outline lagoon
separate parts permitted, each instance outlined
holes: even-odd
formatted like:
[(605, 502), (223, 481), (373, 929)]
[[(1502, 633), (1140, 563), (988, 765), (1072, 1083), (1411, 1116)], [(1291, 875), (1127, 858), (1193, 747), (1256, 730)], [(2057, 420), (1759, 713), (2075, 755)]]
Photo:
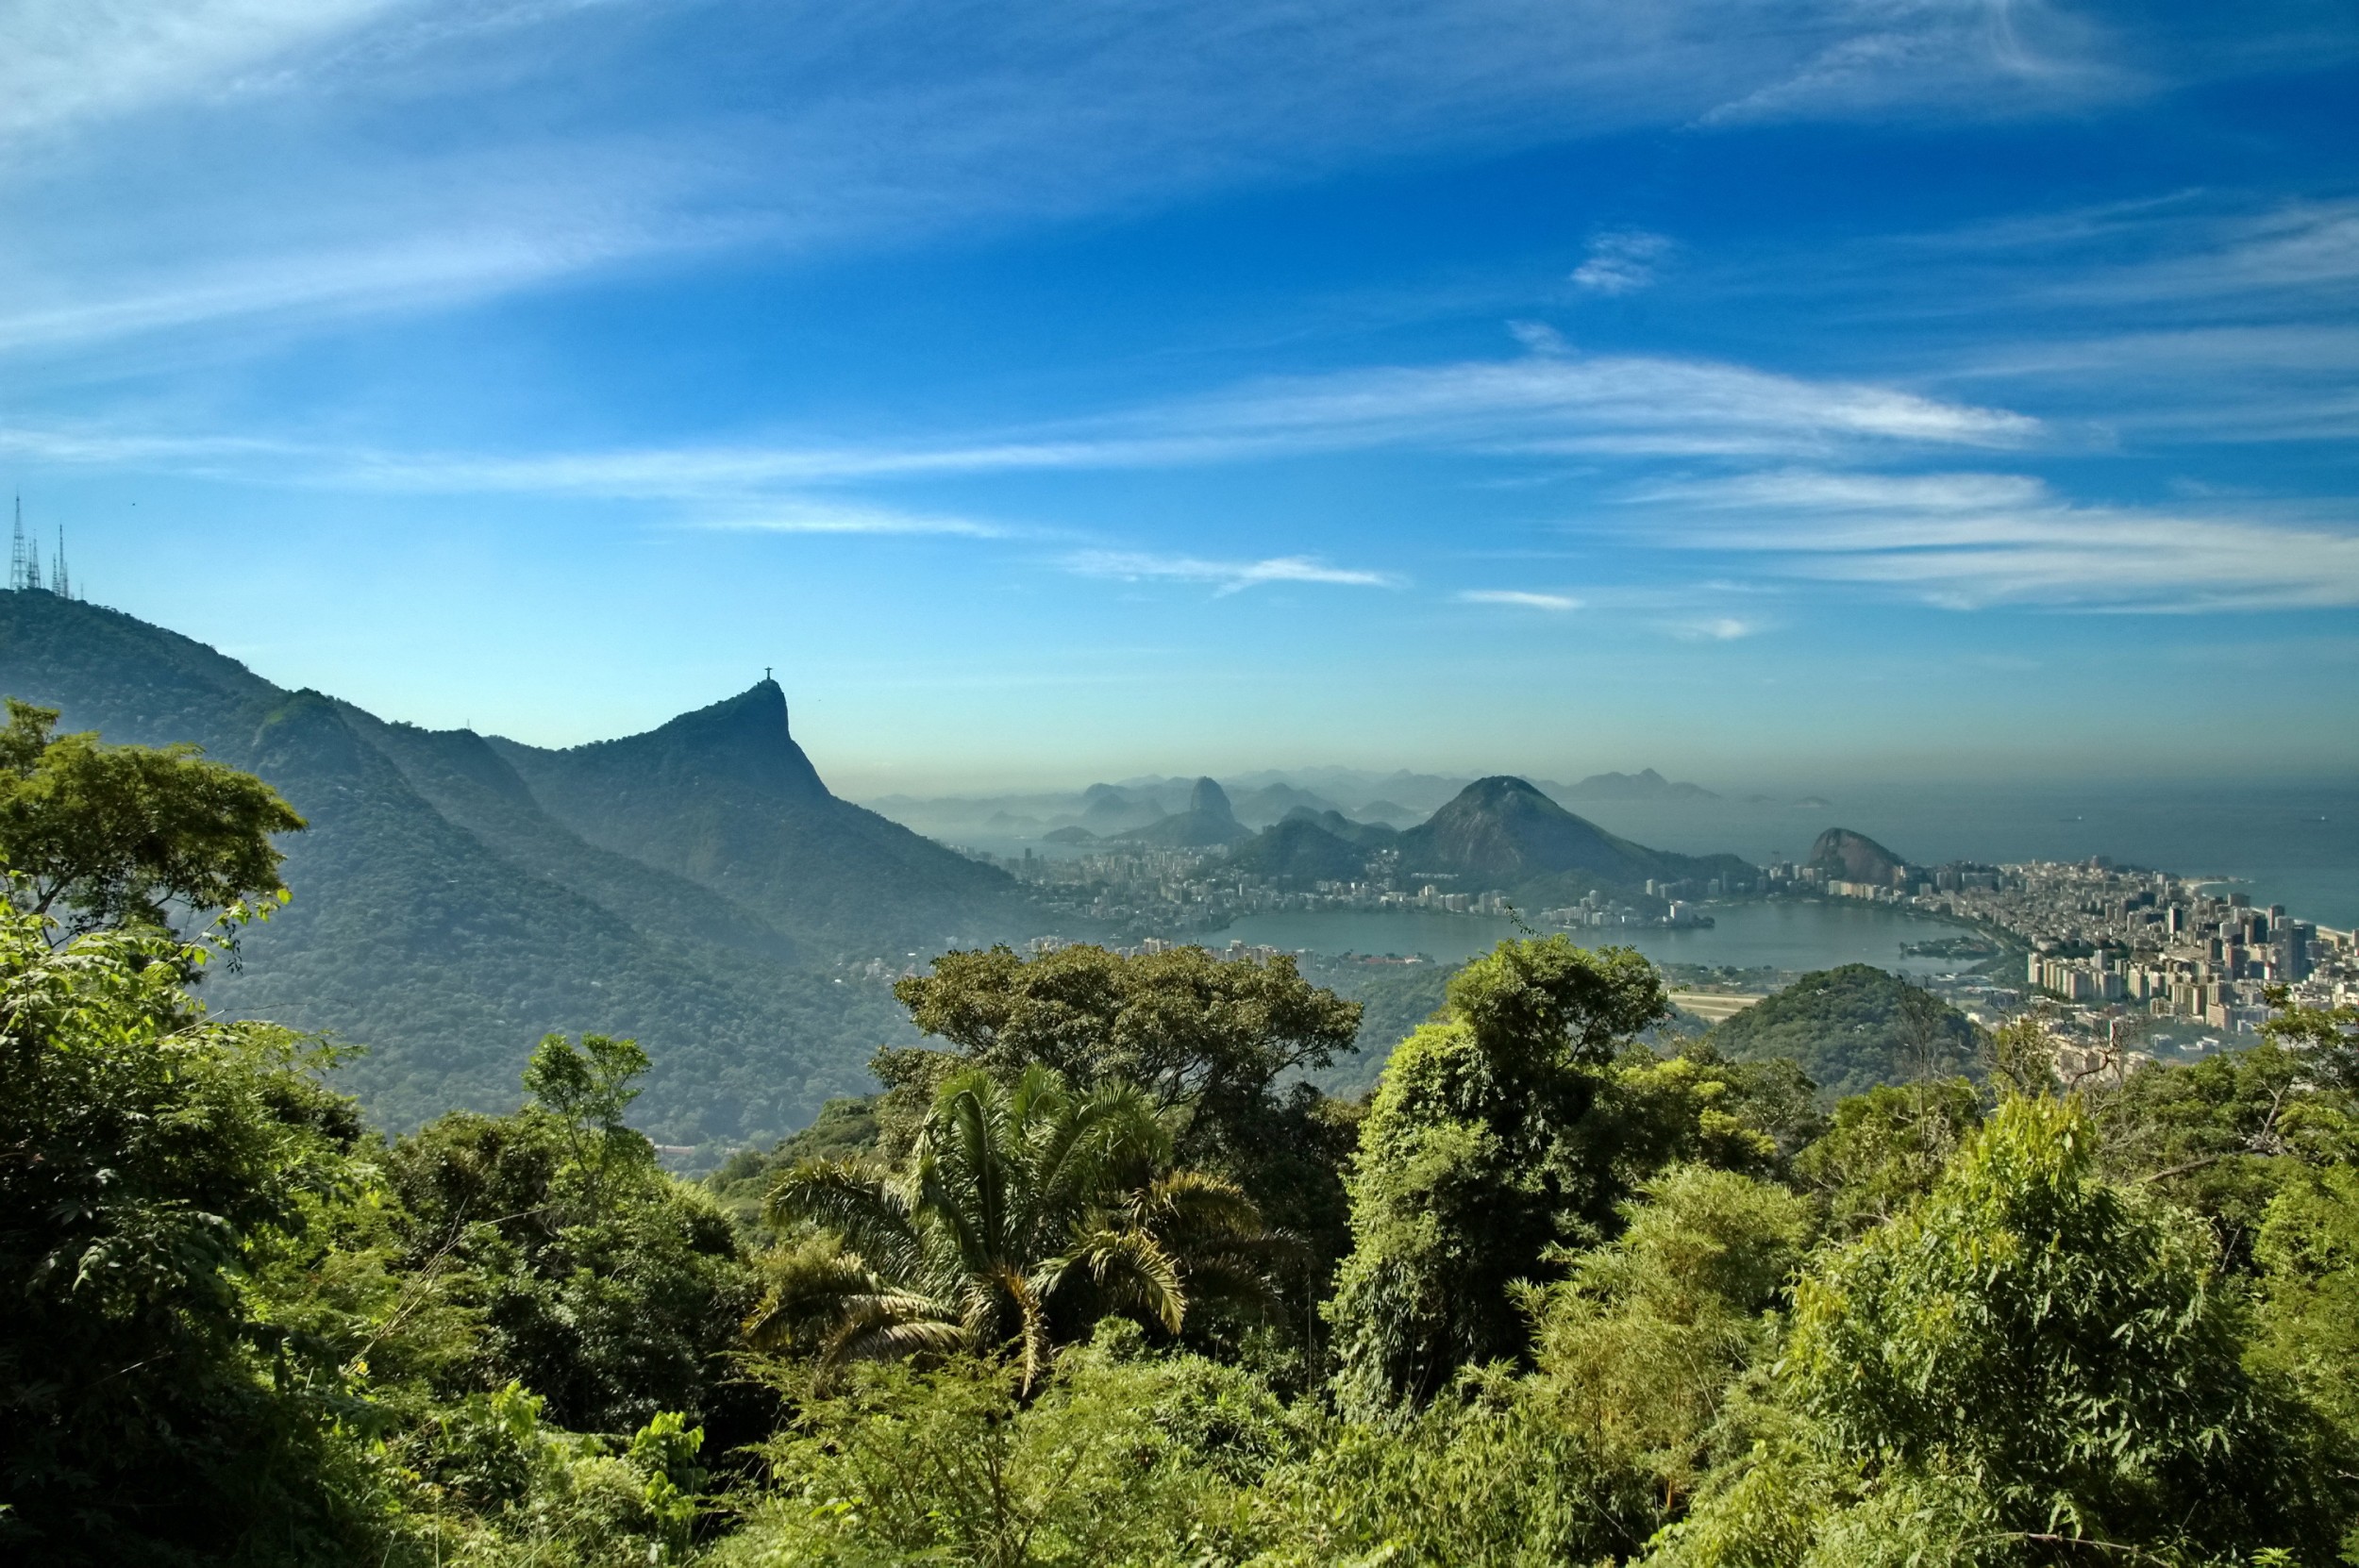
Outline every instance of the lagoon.
[[(1953, 933), (1960, 927), (1926, 916), (1871, 905), (1798, 900), (1713, 906), (1715, 926), (1708, 928), (1614, 927), (1570, 932), (1583, 945), (1629, 944), (1657, 962), (1805, 971), (1856, 962), (1914, 974), (1950, 972), (1965, 966), (1958, 959), (1901, 956), (1900, 944)], [(1502, 918), (1409, 910), (1318, 909), (1262, 912), (1240, 918), (1217, 935), (1208, 934), (1207, 945), (1219, 946), (1223, 939), (1316, 954), (1422, 955), (1440, 961), (1456, 962), (1487, 951), (1498, 941), (1520, 934), (1513, 922)]]

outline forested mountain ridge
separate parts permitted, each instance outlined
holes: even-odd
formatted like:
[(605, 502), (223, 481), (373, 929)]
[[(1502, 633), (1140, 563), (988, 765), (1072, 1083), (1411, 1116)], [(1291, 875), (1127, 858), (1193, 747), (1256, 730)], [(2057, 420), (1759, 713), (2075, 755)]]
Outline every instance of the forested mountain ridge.
[(678, 875), (757, 912), (807, 946), (864, 952), (918, 942), (954, 946), (1029, 928), (1029, 913), (1012, 878), (830, 793), (791, 733), (783, 690), (767, 677), (745, 692), (637, 736), (550, 751), (494, 737), (487, 744), (512, 767), (533, 801), (587, 842)]
[(761, 915), (725, 895), (623, 855), (585, 842), (544, 811), (494, 743), (471, 731), (430, 731), (404, 724), (388, 724), (347, 705), (338, 705), (346, 721), (398, 765), (409, 783), (448, 819), (510, 858), (538, 867), (562, 885), (649, 932), (680, 932), (772, 959), (793, 960), (795, 944)]
[(1398, 835), (1403, 872), (1438, 871), (1482, 880), (1486, 886), (1509, 890), (1596, 883), (1626, 888), (1649, 879), (1748, 874), (1753, 869), (1734, 855), (1692, 857), (1647, 847), (1610, 833), (1571, 812), (1524, 779), (1502, 776), (1476, 780), (1424, 823)]
[[(62, 710), (61, 727), (147, 745), (189, 742), (273, 783), (311, 825), (284, 842), (293, 906), (246, 936), (242, 968), (208, 976), (204, 992), (226, 1014), (266, 1017), (369, 1047), (343, 1079), (379, 1123), (406, 1127), (456, 1105), (505, 1109), (531, 1043), (549, 1030), (611, 1032), (642, 1038), (658, 1062), (636, 1114), (667, 1143), (739, 1143), (773, 1137), (807, 1121), (829, 1095), (866, 1088), (865, 1059), (878, 1044), (911, 1035), (883, 989), (843, 982), (814, 969), (836, 956), (1032, 934), (1025, 906), (1006, 877), (831, 796), (786, 731), (783, 693), (761, 688), (644, 736), (573, 754), (390, 723), (318, 692), (284, 691), (203, 643), (115, 611), (39, 592), (0, 593), (0, 692)], [(775, 879), (713, 874), (696, 845), (733, 846)], [(659, 808), (668, 787), (682, 820), (666, 830)], [(619, 776), (637, 761), (661, 780), (637, 786)]]

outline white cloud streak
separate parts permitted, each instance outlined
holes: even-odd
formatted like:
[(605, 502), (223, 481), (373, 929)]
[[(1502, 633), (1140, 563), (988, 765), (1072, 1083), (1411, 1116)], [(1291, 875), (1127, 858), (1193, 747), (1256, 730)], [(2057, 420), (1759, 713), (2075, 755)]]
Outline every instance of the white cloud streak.
[(0, 354), (107, 342), (190, 326), (263, 317), (310, 319), (466, 300), (558, 277), (597, 261), (643, 252), (648, 247), (626, 235), (582, 232), (569, 236), (546, 229), (539, 233), (445, 234), (428, 242), (366, 248), (215, 268), (194, 277), (154, 286), (133, 286), (102, 297), (71, 297), (0, 309)]
[(0, 429), (0, 447), (65, 461), (159, 461), (186, 452), (211, 472), (244, 450), (269, 460), (255, 463), (257, 477), (437, 492), (508, 492), (720, 503), (869, 481), (1026, 472), (1175, 467), (1388, 447), (1545, 455), (1823, 458), (1851, 451), (2022, 447), (2043, 439), (2039, 422), (2009, 410), (1945, 401), (1870, 382), (1815, 381), (1713, 361), (1631, 357), (1588, 359), (1544, 354), (1515, 360), (1372, 369), (1255, 383), (1209, 396), (1014, 434), (919, 444), (786, 442), (513, 456), (396, 452), (146, 436)]
[(0, 8), (0, 141), (174, 103), (216, 97), (278, 58), (326, 43), (405, 8), (410, 0), (10, 0)]
[(2329, 292), (2345, 296), (2359, 283), (2359, 200), (2291, 202), (2264, 211), (2225, 215), (2125, 215), (2100, 230), (2107, 239), (2140, 239), (2142, 229), (2168, 247), (2163, 255), (2052, 286), (2053, 296), (2065, 301), (2098, 299), (2126, 303)]
[[(1812, 58), (1760, 87), (1719, 105), (1702, 118), (1708, 123), (1843, 117), (1881, 111), (1920, 116), (1967, 108), (1955, 94), (1963, 91), (1975, 94), (1974, 111), (1989, 115), (2020, 114), (2066, 102), (2122, 96), (2142, 87), (2138, 75), (2118, 62), (2100, 31), (2084, 17), (2036, 0), (1887, 0), (1854, 11), (1862, 26), (1830, 42)], [(1973, 60), (1970, 85), (1959, 66)]]
[(1658, 263), (1674, 248), (1666, 237), (1649, 232), (1631, 230), (1603, 234), (1593, 242), (1586, 260), (1570, 275), (1569, 281), (1585, 291), (1611, 295), (1629, 293), (1646, 288), (1654, 281)]
[(1789, 575), (1887, 587), (1956, 609), (2008, 604), (2156, 612), (2359, 607), (2359, 535), (2348, 522), (2284, 521), (2230, 512), (2073, 505), (2030, 476), (1988, 474), (1891, 475), (1784, 472), (1651, 487), (1632, 497), (1653, 516), (1648, 536), (1674, 547), (1752, 553)]
[[(0, 0), (0, 143), (39, 139), (45, 153), (0, 173), (0, 228), (28, 240), (0, 262), (0, 344), (95, 343), (215, 322), (443, 303), (684, 249), (681, 237), (795, 253), (1156, 203), (1202, 190), (1303, 176), (1375, 152), (1516, 146), (1645, 124), (1677, 123), (1794, 80), (1853, 39), (1916, 41), (1901, 53), (1860, 58), (1855, 82), (1897, 72), (1883, 99), (1791, 91), (1753, 114), (1880, 113), (1897, 102), (1981, 115), (1994, 92), (2036, 82), (2057, 106), (2117, 90), (2088, 71), (2027, 72), (2024, 60), (2102, 55), (2102, 42), (2039, 26), (2033, 44), (1963, 23), (1997, 0), (1670, 0), (1642, 8), (1586, 0), (1313, 0), (1241, 14), (1169, 0), (1114, 8), (1046, 0), (989, 8), (904, 0), (848, 9), (807, 0), (712, 0), (694, 7), (578, 0)], [(614, 177), (616, 162), (661, 166), (665, 178)], [(418, 234), (466, 236), (423, 259)]]
[(1759, 621), (1722, 615), (1667, 622), (1665, 627), (1674, 637), (1690, 642), (1715, 641), (1731, 642), (1757, 635), (1765, 628), (1765, 624)]
[(1512, 607), (1559, 613), (1569, 612), (1583, 608), (1581, 599), (1560, 594), (1518, 590), (1467, 590), (1452, 596), (1461, 603)]
[(1075, 575), (1131, 581), (1158, 579), (1213, 585), (1217, 597), (1273, 583), (1297, 583), (1362, 587), (1396, 587), (1401, 580), (1390, 573), (1332, 566), (1313, 557), (1294, 556), (1246, 561), (1216, 560), (1186, 556), (1114, 550), (1078, 551), (1063, 557), (1059, 564)]
[(1536, 356), (1519, 360), (1369, 370), (1269, 383), (1156, 415), (1178, 433), (1316, 447), (1351, 447), (1407, 442), (1505, 450), (1662, 455), (1821, 451), (1859, 442), (1983, 447), (2020, 447), (2039, 438), (2039, 422), (2013, 411), (1945, 401), (1875, 383), (1800, 378), (1713, 360), (1638, 356), (1584, 358)]
[(1572, 353), (1572, 344), (1555, 326), (1543, 322), (1525, 320), (1511, 320), (1506, 325), (1510, 335), (1530, 353), (1539, 356), (1564, 356)]
[(816, 535), (882, 535), (942, 536), (999, 540), (1021, 537), (1033, 531), (957, 516), (900, 510), (887, 508), (792, 499), (756, 512), (704, 519), (695, 525), (708, 530)]

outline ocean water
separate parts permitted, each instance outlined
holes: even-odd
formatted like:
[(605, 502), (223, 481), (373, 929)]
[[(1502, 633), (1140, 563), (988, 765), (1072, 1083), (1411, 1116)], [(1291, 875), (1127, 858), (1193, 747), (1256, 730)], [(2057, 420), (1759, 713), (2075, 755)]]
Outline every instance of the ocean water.
[[(1571, 933), (1583, 945), (1629, 944), (1658, 962), (1813, 970), (1857, 961), (1914, 974), (1955, 971), (1960, 961), (1901, 955), (1901, 944), (1953, 933), (1957, 926), (1903, 911), (1860, 904), (1782, 901), (1715, 907), (1711, 928), (1598, 927)], [(1409, 910), (1326, 910), (1269, 911), (1242, 918), (1204, 940), (1215, 948), (1225, 940), (1328, 954), (1411, 955), (1451, 963), (1490, 950), (1498, 941), (1521, 934), (1507, 919)]]
[(2359, 779), (2344, 783), (2219, 785), (2066, 784), (2036, 786), (1864, 786), (1823, 792), (1824, 808), (1727, 800), (1682, 803), (1577, 802), (1572, 809), (1618, 835), (1656, 847), (1688, 853), (1730, 851), (1760, 863), (1775, 853), (1800, 859), (1820, 830), (1839, 826), (1865, 833), (1906, 859), (1930, 864), (1961, 858), (1992, 862), (2111, 856), (2116, 862), (2219, 880), (2261, 905), (2284, 904), (2293, 916), (2346, 929), (2359, 924)]

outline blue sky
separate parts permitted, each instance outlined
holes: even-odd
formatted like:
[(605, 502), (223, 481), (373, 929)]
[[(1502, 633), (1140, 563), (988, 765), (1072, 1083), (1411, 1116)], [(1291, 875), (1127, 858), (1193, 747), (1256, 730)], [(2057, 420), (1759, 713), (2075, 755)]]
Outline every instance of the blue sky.
[(2108, 7), (1926, 0), (995, 5), (627, 0), (0, 0), (0, 475), (44, 534), (61, 521), (91, 595), (391, 716), (562, 743), (641, 728), (778, 671), (822, 772), (852, 793), (1330, 763), (1569, 775), (1646, 764), (1711, 781), (2351, 773), (2359, 756), (2359, 23), (2346, 4)]

